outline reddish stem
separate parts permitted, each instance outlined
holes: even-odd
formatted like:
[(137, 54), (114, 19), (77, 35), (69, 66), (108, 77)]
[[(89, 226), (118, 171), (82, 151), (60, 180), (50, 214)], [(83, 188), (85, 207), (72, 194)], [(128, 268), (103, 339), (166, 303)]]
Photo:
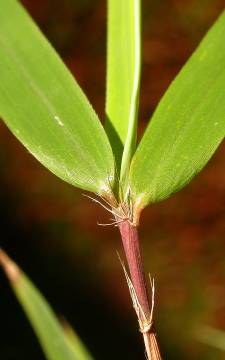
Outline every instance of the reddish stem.
[(146, 282), (143, 265), (138, 235), (137, 227), (136, 227), (129, 223), (129, 221), (124, 221), (119, 224), (119, 227), (126, 257), (130, 273), (132, 283), (134, 287), (138, 300), (147, 319), (150, 319), (150, 310), (148, 288), (147, 290)]
[[(145, 315), (145, 320), (141, 314), (139, 315), (144, 324), (146, 318), (148, 321), (152, 321), (151, 316), (151, 310), (149, 299), (148, 288), (146, 282), (139, 240), (138, 234), (137, 227), (133, 226), (128, 220), (123, 222), (119, 223), (119, 227), (121, 235), (123, 245), (129, 269), (131, 280), (135, 290), (138, 301)], [(162, 360), (159, 349), (157, 341), (155, 332), (153, 326), (150, 326), (149, 329), (143, 332), (143, 336), (144, 340), (147, 358), (150, 360)]]

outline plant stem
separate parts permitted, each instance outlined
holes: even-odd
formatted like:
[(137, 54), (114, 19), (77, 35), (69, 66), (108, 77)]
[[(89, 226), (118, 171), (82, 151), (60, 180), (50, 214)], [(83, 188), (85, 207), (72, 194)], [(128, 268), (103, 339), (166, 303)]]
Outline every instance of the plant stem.
[(159, 350), (159, 346), (157, 340), (157, 338), (155, 332), (151, 331), (152, 332), (144, 333), (143, 334), (143, 335), (145, 347), (147, 358), (149, 360), (162, 360), (162, 358)]
[(137, 228), (129, 223), (129, 221), (123, 221), (119, 226), (120, 231), (122, 239), (124, 249), (128, 265), (132, 283), (134, 287), (138, 300), (144, 312), (146, 318), (149, 320), (150, 316), (149, 293), (148, 292), (144, 271), (142, 258), (141, 254), (139, 241)]
[[(141, 253), (137, 227), (133, 225), (128, 221), (124, 221), (119, 224), (119, 228), (126, 257), (129, 269), (132, 285), (135, 291), (135, 295), (138, 301), (138, 310), (136, 305), (134, 306), (137, 314), (141, 332), (143, 333), (144, 342), (147, 356), (149, 360), (161, 360), (161, 356), (159, 350), (154, 329), (153, 330), (152, 315), (152, 309), (150, 305), (149, 297), (149, 293), (146, 281)], [(131, 295), (133, 300), (133, 296)]]

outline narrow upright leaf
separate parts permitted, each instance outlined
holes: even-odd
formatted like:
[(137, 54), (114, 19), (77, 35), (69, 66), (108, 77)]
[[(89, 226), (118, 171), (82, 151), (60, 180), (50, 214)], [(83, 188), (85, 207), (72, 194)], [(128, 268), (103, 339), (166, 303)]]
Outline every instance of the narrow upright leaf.
[(183, 187), (203, 168), (225, 136), (225, 11), (214, 25), (170, 87), (160, 102), (137, 150), (132, 161), (130, 175), (130, 184), (132, 188), (134, 198), (141, 208), (152, 202), (156, 202), (166, 198)]
[(39, 291), (11, 259), (0, 249), (0, 265), (2, 265), (10, 281), (12, 287), (18, 300), (23, 308), (37, 336), (47, 360), (93, 360), (87, 351), (85, 350), (77, 337), (75, 342), (71, 346), (71, 339), (68, 338), (58, 321), (53, 311), (45, 299)]
[(128, 169), (131, 158), (135, 149), (136, 141), (137, 115), (139, 100), (140, 62), (140, 0), (108, 0), (108, 22), (107, 67), (107, 87), (106, 110), (107, 119), (106, 124), (106, 130), (109, 136), (117, 161), (118, 171), (122, 160), (121, 172), (122, 178)]
[(51, 46), (44, 37), (17, 0), (1, 0), (0, 11), (0, 114), (8, 126), (17, 137), (40, 162), (62, 179), (76, 186), (95, 192), (100, 192), (108, 187), (108, 179), (114, 177), (114, 160), (108, 139), (98, 118), (82, 91)]

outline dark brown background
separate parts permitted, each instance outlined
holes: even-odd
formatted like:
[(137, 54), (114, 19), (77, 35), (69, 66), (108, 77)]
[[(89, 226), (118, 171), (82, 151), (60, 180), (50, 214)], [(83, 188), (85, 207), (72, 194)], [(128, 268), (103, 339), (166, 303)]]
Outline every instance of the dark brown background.
[[(1, 122), (0, 127), (0, 202), (0, 217), (1, 245), (18, 262), (49, 300), (58, 314), (63, 314), (70, 322), (87, 345), (97, 360), (144, 359), (141, 339), (137, 335), (137, 327), (121, 267), (115, 251), (121, 249), (117, 229), (98, 227), (96, 222), (108, 222), (108, 214), (81, 195), (82, 191), (77, 190), (53, 176), (26, 152)], [(225, 330), (225, 145), (223, 144), (204, 170), (188, 187), (168, 200), (145, 209), (142, 219), (141, 234), (146, 268), (156, 279), (157, 304), (155, 314), (160, 342), (164, 359), (206, 359), (225, 359), (225, 354), (199, 343), (193, 335), (200, 325), (206, 324)], [(140, 129), (141, 134), (163, 93), (212, 23), (224, 7), (224, 0), (144, 0), (143, 5), (143, 70), (141, 94)], [(106, 10), (105, 1), (89, 0), (25, 0), (25, 5), (73, 73), (93, 104), (100, 117), (104, 120)], [(39, 360), (43, 358), (40, 348), (22, 311), (13, 296), (2, 273), (0, 279), (0, 315), (1, 319), (0, 358), (4, 360), (25, 359)]]

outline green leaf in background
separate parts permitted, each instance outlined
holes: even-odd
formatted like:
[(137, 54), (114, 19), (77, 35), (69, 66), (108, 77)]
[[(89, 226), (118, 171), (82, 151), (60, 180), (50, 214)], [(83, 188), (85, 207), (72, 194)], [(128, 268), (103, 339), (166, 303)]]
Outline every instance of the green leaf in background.
[(79, 360), (93, 360), (93, 358), (90, 354), (87, 349), (82, 342), (75, 332), (73, 328), (66, 322), (64, 320), (63, 326), (64, 332), (69, 342), (74, 353)]
[(188, 62), (183, 68), (162, 99), (140, 143), (132, 161), (130, 175), (130, 182), (134, 198), (141, 209), (149, 203), (163, 200), (186, 185), (203, 167), (208, 161), (225, 136), (225, 13), (223, 13), (201, 43)]
[(222, 351), (225, 351), (225, 332), (214, 328), (209, 326), (199, 326), (199, 327), (195, 332), (195, 338), (199, 341), (207, 345), (215, 348)]
[(127, 176), (128, 171), (131, 158), (135, 149), (136, 143), (137, 113), (139, 101), (140, 65), (141, 65), (140, 54), (140, 0), (108, 0), (108, 32), (107, 55), (107, 82), (106, 113), (107, 117), (106, 124), (106, 128), (116, 159), (119, 173), (120, 171), (120, 164), (122, 158), (121, 171), (121, 177)]
[(0, 115), (14, 134), (41, 163), (62, 179), (81, 188), (100, 193), (109, 188), (108, 179), (114, 177), (114, 160), (109, 142), (100, 121), (83, 93), (59, 57), (41, 33), (27, 13), (16, 0), (1, 0), (0, 13)]
[(16, 296), (28, 318), (39, 340), (47, 360), (94, 360), (92, 358), (77, 337), (76, 339), (76, 343), (71, 341), (65, 333), (62, 327), (59, 323), (53, 311), (45, 299), (39, 291), (11, 259), (0, 249), (0, 263), (3, 267), (9, 279)]

